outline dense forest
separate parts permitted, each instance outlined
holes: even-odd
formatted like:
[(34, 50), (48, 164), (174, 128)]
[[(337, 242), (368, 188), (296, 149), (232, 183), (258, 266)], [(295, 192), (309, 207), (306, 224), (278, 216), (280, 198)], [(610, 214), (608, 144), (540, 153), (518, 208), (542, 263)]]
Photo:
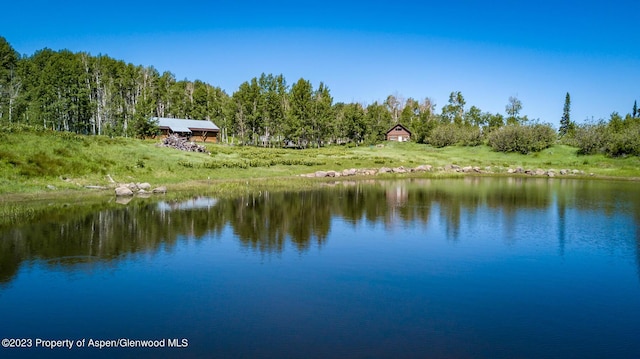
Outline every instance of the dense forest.
[(476, 106), (467, 107), (463, 94), (457, 90), (451, 93), (447, 104), (437, 113), (435, 104), (429, 97), (419, 100), (391, 95), (384, 101), (365, 105), (358, 103), (334, 103), (329, 87), (321, 82), (315, 89), (311, 82), (302, 78), (289, 85), (283, 75), (263, 74), (243, 83), (231, 96), (220, 88), (202, 81), (177, 80), (171, 72), (160, 72), (154, 68), (131, 64), (102, 55), (42, 49), (29, 56), (20, 56), (4, 38), (0, 36), (0, 126), (23, 124), (53, 130), (92, 135), (150, 137), (158, 131), (151, 117), (166, 117), (210, 120), (221, 128), (220, 142), (259, 146), (273, 146), (318, 147), (333, 144), (359, 145), (375, 143), (384, 140), (386, 131), (397, 122), (411, 129), (413, 141), (440, 147), (457, 144), (472, 146), (486, 143), (498, 151), (527, 153), (547, 148), (559, 140), (578, 147), (582, 153), (603, 152), (612, 155), (640, 154), (640, 114), (635, 104), (632, 112), (623, 117), (614, 112), (609, 121), (591, 122), (579, 125), (570, 119), (570, 97), (568, 92), (559, 133), (551, 125), (538, 123), (520, 115), (523, 105), (519, 98), (510, 97), (505, 107), (505, 114), (484, 112)]

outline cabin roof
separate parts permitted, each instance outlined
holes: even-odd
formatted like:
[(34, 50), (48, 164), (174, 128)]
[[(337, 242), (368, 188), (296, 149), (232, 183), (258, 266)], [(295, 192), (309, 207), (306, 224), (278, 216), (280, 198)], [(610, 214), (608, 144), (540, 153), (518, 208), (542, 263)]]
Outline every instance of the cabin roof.
[(399, 126), (411, 135), (411, 131), (406, 127), (403, 125), (399, 123), (395, 124), (385, 133), (388, 134), (397, 127)]
[(174, 132), (186, 133), (190, 133), (193, 131), (219, 131), (219, 128), (213, 122), (206, 120), (180, 119), (176, 118), (153, 117), (152, 120), (157, 121), (159, 127), (167, 128)]

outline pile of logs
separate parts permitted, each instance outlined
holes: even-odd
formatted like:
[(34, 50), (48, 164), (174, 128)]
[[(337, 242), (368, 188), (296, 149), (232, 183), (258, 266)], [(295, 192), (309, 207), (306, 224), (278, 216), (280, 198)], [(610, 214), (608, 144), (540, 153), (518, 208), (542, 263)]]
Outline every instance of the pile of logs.
[(199, 152), (204, 153), (208, 153), (206, 147), (197, 144), (193, 142), (189, 141), (185, 138), (175, 134), (172, 134), (162, 140), (161, 146), (165, 147), (169, 147), (184, 151)]

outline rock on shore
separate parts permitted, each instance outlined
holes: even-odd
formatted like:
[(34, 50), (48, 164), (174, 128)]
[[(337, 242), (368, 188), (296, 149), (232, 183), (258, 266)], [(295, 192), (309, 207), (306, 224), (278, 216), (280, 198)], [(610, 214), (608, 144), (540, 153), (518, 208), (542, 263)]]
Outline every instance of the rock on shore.
[[(573, 170), (563, 169), (559, 170), (553, 169), (525, 169), (521, 167), (509, 168), (505, 170), (504, 168), (497, 168), (494, 170), (490, 167), (481, 168), (477, 166), (462, 166), (454, 164), (448, 164), (443, 167), (439, 167), (436, 171), (443, 172), (474, 174), (499, 173), (505, 173), (517, 175), (525, 175), (541, 177), (574, 176), (584, 176), (586, 172), (574, 169)], [(320, 170), (313, 173), (300, 175), (303, 177), (315, 178), (356, 176), (357, 175), (366, 176), (386, 174), (401, 174), (419, 172), (430, 172), (434, 171), (434, 166), (426, 164), (411, 168), (402, 166), (390, 168), (391, 167), (383, 167), (376, 169), (357, 169), (353, 168), (340, 171), (328, 170)]]
[(151, 193), (159, 194), (163, 194), (167, 192), (167, 188), (164, 186), (160, 186), (155, 188), (151, 190), (152, 186), (148, 183), (137, 183), (119, 184), (115, 189), (115, 196), (120, 197), (133, 196), (134, 194), (141, 195), (147, 195)]

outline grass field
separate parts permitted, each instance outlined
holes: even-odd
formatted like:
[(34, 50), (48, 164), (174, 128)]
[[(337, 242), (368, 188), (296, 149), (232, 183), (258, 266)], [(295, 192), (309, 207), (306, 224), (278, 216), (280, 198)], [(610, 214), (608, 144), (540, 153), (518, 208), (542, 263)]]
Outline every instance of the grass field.
[(67, 133), (18, 131), (0, 134), (0, 195), (52, 192), (47, 186), (53, 186), (58, 190), (83, 190), (86, 185), (109, 185), (108, 174), (117, 182), (150, 182), (153, 186), (165, 185), (173, 189), (187, 189), (200, 183), (215, 183), (222, 189), (239, 180), (265, 179), (273, 185), (282, 185), (282, 179), (319, 170), (341, 170), (351, 168), (414, 167), (425, 163), (439, 168), (448, 165), (491, 167), (493, 173), (505, 173), (508, 168), (520, 167), (534, 169), (577, 169), (600, 176), (628, 178), (640, 177), (640, 161), (639, 157), (609, 158), (602, 155), (579, 156), (575, 148), (557, 145), (538, 153), (526, 155), (512, 153), (508, 154), (495, 152), (486, 146), (434, 148), (430, 146), (413, 143), (386, 143), (382, 146), (367, 146), (353, 147), (335, 146), (317, 149), (273, 149), (207, 144), (210, 154), (185, 152), (156, 146), (160, 141), (75, 135)]

